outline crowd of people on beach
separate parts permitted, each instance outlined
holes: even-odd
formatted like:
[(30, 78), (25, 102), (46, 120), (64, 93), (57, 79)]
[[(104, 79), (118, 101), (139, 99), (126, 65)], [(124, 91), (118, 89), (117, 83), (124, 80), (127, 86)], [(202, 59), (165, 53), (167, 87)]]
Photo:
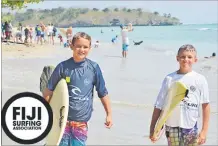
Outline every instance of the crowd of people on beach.
[[(40, 45), (46, 44), (50, 44), (54, 45), (55, 43), (55, 38), (59, 40), (60, 41), (60, 45), (62, 45), (65, 47), (69, 47), (72, 37), (72, 27), (68, 28), (66, 32), (62, 35), (60, 31), (58, 35), (57, 36), (58, 29), (51, 23), (50, 23), (47, 25), (46, 26), (43, 22), (39, 22), (39, 24), (33, 25), (27, 25), (23, 26), (22, 23), (19, 23), (17, 27), (13, 27), (10, 21), (4, 21), (6, 22), (2, 23), (2, 34), (1, 36), (2, 42), (6, 42), (7, 46), (8, 45), (11, 43), (15, 43), (28, 45), (35, 44), (42, 44)], [(66, 35), (67, 40), (64, 43), (63, 35)]]

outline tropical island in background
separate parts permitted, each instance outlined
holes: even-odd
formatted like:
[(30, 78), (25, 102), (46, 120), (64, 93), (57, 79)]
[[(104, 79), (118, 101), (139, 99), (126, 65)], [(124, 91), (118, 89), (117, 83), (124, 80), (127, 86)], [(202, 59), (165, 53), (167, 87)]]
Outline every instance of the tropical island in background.
[(85, 8), (69, 8), (57, 7), (59, 8), (45, 9), (26, 9), (26, 11), (13, 13), (8, 12), (6, 13), (2, 13), (2, 21), (11, 21), (14, 26), (18, 25), (20, 22), (24, 25), (34, 25), (39, 23), (40, 21), (46, 24), (51, 23), (58, 27), (67, 27), (71, 26), (76, 27), (91, 27), (112, 26), (118, 26), (121, 24), (126, 24), (131, 23), (136, 26), (161, 26), (174, 25), (178, 25), (182, 24), (178, 18), (170, 16), (172, 14), (160, 14), (157, 11), (153, 12), (147, 12), (140, 8), (135, 9), (123, 8), (106, 8), (102, 9), (92, 8), (93, 9)]

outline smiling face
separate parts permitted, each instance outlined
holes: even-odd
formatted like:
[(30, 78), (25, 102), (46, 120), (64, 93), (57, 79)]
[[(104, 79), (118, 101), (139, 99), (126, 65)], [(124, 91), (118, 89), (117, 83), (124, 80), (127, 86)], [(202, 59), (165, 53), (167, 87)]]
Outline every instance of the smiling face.
[(197, 62), (196, 53), (195, 49), (182, 49), (180, 50), (179, 51), (177, 57), (177, 61), (178, 61), (180, 66), (179, 73), (187, 73), (192, 71), (192, 65)]
[(71, 48), (73, 51), (73, 57), (75, 62), (80, 62), (84, 60), (88, 54), (91, 48), (90, 41), (90, 40), (80, 37), (76, 39), (74, 39), (76, 40), (72, 42)]

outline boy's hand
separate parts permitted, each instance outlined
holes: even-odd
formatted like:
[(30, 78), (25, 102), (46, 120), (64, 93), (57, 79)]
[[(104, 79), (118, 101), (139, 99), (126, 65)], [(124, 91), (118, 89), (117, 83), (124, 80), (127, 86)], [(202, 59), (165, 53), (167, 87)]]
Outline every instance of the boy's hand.
[(198, 145), (201, 145), (205, 143), (206, 141), (206, 133), (202, 131), (201, 131), (198, 136), (198, 141), (197, 139)]
[(154, 144), (157, 140), (157, 138), (153, 137), (153, 132), (155, 131), (151, 132), (150, 131), (150, 136), (149, 137), (150, 139)]
[(112, 120), (112, 116), (107, 115), (109, 116), (106, 117), (106, 121), (105, 124), (106, 128), (110, 129), (112, 126), (113, 125)]

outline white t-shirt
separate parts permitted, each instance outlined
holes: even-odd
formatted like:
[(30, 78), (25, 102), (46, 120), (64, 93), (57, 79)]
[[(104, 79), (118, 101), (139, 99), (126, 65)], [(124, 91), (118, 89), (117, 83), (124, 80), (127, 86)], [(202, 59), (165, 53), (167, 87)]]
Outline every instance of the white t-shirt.
[(53, 26), (48, 26), (48, 33), (53, 33)]
[(129, 45), (129, 39), (127, 33), (128, 35), (128, 30), (126, 29), (122, 29), (121, 33), (122, 39), (122, 43), (125, 44)]
[(200, 115), (201, 104), (205, 103), (209, 103), (209, 96), (208, 85), (206, 80), (204, 76), (196, 72), (193, 71), (186, 74), (177, 74), (177, 72), (174, 72), (166, 76), (163, 82), (155, 104), (155, 108), (162, 109), (164, 105), (164, 100), (167, 96), (168, 89), (169, 89), (173, 82), (178, 81), (179, 81), (186, 85), (189, 91), (188, 95), (184, 99), (184, 100), (180, 102), (172, 112), (171, 116), (170, 116), (166, 122), (166, 125), (172, 127), (178, 127), (185, 128), (189, 129), (194, 127)]

